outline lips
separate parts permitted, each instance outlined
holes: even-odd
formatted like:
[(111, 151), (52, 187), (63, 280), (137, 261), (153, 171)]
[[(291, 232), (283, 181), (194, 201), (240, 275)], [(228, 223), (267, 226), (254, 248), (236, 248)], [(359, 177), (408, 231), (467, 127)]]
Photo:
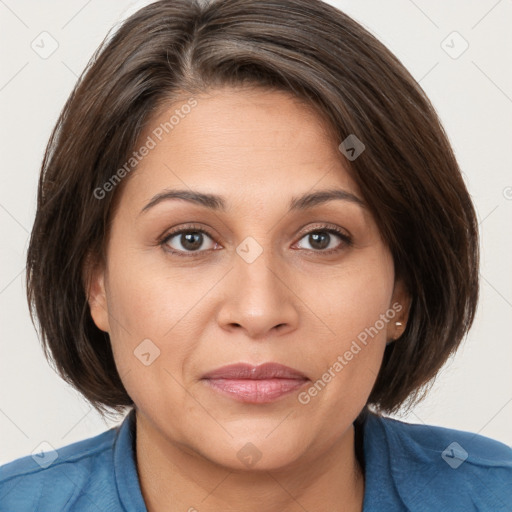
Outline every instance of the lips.
[(202, 379), (211, 389), (238, 401), (255, 404), (272, 402), (302, 387), (309, 379), (302, 373), (292, 368), (276, 363), (266, 363), (258, 366), (242, 363), (222, 367), (205, 374)]
[(277, 363), (265, 363), (258, 366), (253, 366), (249, 364), (240, 363), (222, 367), (212, 371), (202, 377), (206, 379), (244, 379), (259, 380), (279, 378), (286, 379), (306, 379), (306, 376), (297, 370), (291, 368)]

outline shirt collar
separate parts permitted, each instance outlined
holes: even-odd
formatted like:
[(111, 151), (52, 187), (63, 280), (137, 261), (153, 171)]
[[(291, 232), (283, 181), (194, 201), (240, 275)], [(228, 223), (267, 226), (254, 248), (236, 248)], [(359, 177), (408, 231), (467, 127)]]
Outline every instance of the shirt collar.
[(132, 409), (118, 428), (114, 444), (114, 470), (119, 500), (126, 512), (147, 512), (144, 500), (141, 491), (136, 465), (135, 440), (135, 409)]
[[(392, 418), (369, 413), (364, 422), (365, 492), (362, 512), (391, 510), (396, 511), (425, 510), (509, 510), (505, 504), (510, 501), (510, 485), (512, 478), (505, 479), (507, 468), (512, 468), (512, 461), (506, 457), (502, 444), (472, 433), (424, 424), (411, 424)], [(459, 459), (456, 469), (446, 461)]]
[[(363, 505), (363, 512), (378, 510), (391, 510), (396, 511), (407, 510), (401, 498), (401, 491), (397, 488), (395, 475), (396, 471), (394, 459), (389, 455), (393, 453), (383, 422), (386, 420), (369, 410), (362, 423), (365, 470), (365, 489)], [(396, 452), (395, 459), (399, 456)]]

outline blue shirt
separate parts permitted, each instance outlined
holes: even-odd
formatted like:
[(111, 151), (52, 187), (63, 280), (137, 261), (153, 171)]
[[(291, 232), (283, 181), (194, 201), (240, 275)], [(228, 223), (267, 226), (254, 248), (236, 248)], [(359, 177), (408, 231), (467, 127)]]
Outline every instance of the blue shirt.
[[(512, 449), (504, 444), (477, 434), (434, 426), (406, 423), (369, 412), (362, 425), (361, 435), (364, 457), (365, 486), (364, 512), (412, 511), (461, 512), (483, 511), (498, 512), (512, 511)], [(0, 467), (0, 512), (57, 512), (64, 511), (125, 512), (146, 511), (136, 469), (134, 444), (135, 432), (135, 412), (133, 409), (120, 425), (94, 437), (59, 448), (56, 452), (24, 457)]]

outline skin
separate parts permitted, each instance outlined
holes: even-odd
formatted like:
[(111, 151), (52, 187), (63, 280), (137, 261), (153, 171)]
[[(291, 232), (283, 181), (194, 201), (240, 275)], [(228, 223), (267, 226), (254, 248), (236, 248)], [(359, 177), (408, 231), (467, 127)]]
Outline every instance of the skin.
[[(344, 189), (362, 200), (362, 194), (344, 167), (344, 159), (320, 115), (286, 93), (266, 90), (221, 88), (196, 97), (198, 103), (140, 163), (123, 187), (113, 219), (104, 266), (98, 264), (92, 273), (89, 291), (90, 310), (97, 326), (110, 334), (116, 364), (126, 389), (136, 405), (136, 458), (143, 495), (149, 511), (200, 511), (362, 511), (365, 478), (355, 456), (353, 422), (364, 406), (378, 374), (387, 341), (397, 338), (405, 327), (409, 301), (401, 282), (395, 282), (393, 260), (367, 207), (347, 200), (333, 200), (302, 211), (287, 212), (291, 197), (328, 188)], [(397, 302), (404, 308), (307, 404), (299, 403), (297, 391), (268, 404), (242, 404), (209, 388), (200, 378), (207, 372), (228, 364), (278, 362), (299, 370), (315, 383), (359, 335)], [(227, 210), (217, 211), (180, 199), (166, 200), (140, 213), (155, 195), (171, 187), (223, 195)], [(180, 234), (160, 245), (158, 241), (172, 229), (192, 225), (208, 232), (191, 252)], [(140, 139), (141, 145), (160, 123), (168, 121), (174, 110), (184, 104), (185, 100), (170, 105), (151, 119)], [(145, 338), (159, 348), (160, 355), (146, 367), (133, 353)], [(250, 264), (235, 251), (247, 237), (253, 237), (263, 252)], [(250, 442), (262, 457), (250, 467), (236, 454)], [(353, 239), (350, 245), (321, 227), (326, 223), (338, 227)], [(320, 231), (328, 240), (324, 249), (306, 233)], [(170, 254), (165, 248), (186, 253), (182, 256)], [(323, 254), (334, 247), (338, 252)]]

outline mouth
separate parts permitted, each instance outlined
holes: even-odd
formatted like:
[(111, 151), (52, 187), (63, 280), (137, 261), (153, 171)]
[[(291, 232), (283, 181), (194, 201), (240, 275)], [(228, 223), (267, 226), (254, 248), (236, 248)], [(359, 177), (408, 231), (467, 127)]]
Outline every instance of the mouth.
[(244, 363), (240, 363), (222, 367), (205, 374), (201, 379), (210, 389), (240, 402), (258, 404), (273, 402), (297, 390), (310, 381), (306, 376), (297, 370), (277, 363), (266, 363), (256, 366)]

